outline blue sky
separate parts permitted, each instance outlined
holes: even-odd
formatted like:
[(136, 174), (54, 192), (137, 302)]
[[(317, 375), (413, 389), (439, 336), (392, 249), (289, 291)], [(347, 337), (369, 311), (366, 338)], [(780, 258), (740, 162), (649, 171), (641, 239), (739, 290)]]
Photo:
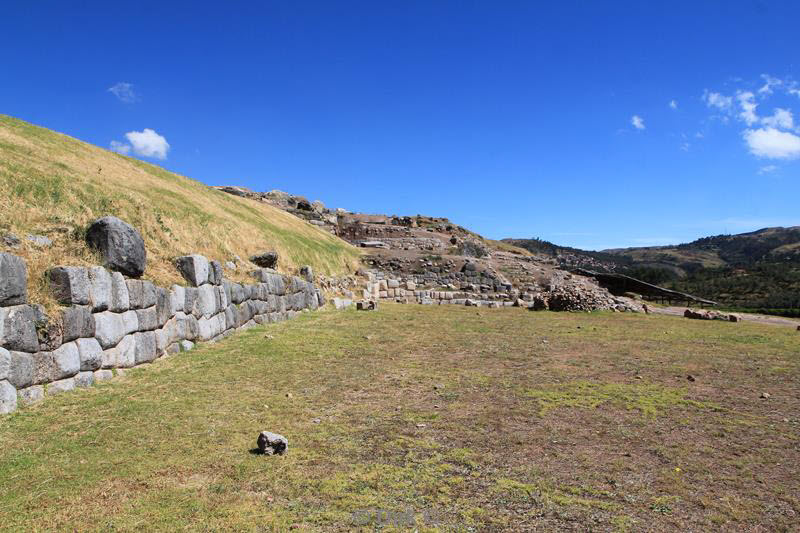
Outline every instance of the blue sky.
[(425, 0), (398, 2), (137, 2), (119, 6), (97, 2), (9, 2), (0, 18), (0, 112), (150, 161), (209, 184), (239, 184), (258, 190), (281, 189), (356, 211), (443, 216), (490, 237), (539, 237), (564, 244), (593, 249), (681, 242), (710, 234), (743, 232), (770, 225), (800, 225), (800, 3), (794, 1), (612, 2), (482, 2)]

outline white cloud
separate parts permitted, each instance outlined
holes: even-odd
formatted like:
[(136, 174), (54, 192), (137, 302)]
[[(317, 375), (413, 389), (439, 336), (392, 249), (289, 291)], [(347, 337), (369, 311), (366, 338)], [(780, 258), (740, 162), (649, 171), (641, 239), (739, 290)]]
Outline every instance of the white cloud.
[(126, 82), (118, 82), (107, 90), (115, 95), (119, 100), (125, 103), (133, 103), (138, 101), (138, 96), (133, 89), (133, 85)]
[(779, 86), (783, 85), (783, 80), (769, 76), (771, 75), (763, 74), (762, 73), (761, 77), (765, 82), (763, 86), (758, 89), (758, 93), (762, 95), (769, 95), (773, 93), (773, 87)]
[(706, 103), (708, 107), (713, 107), (723, 111), (728, 111), (731, 109), (733, 101), (732, 97), (719, 94), (721, 93), (704, 91), (703, 99)]
[(739, 91), (737, 94), (737, 100), (741, 108), (741, 112), (739, 114), (739, 118), (743, 120), (748, 126), (752, 125), (757, 122), (759, 119), (756, 113), (757, 104), (755, 102), (755, 95), (749, 91)]
[(669, 107), (674, 110), (678, 108), (678, 104), (676, 100), (675, 101), (674, 99), (669, 102)]
[(637, 115), (633, 115), (630, 122), (636, 129), (640, 130), (644, 130), (645, 126), (643, 118)]
[(166, 139), (150, 128), (146, 128), (140, 132), (134, 131), (126, 133), (125, 136), (129, 141), (133, 151), (137, 155), (159, 159), (166, 159), (170, 146)]
[(768, 127), (786, 129), (792, 129), (794, 126), (792, 111), (788, 109), (776, 108), (772, 116), (762, 118), (760, 122)]
[(128, 155), (132, 147), (128, 144), (113, 140), (110, 143), (110, 150), (124, 155)]
[(684, 142), (680, 145), (680, 149), (683, 151), (688, 152), (690, 147), (690, 143), (688, 142)]
[(767, 165), (762, 167), (758, 170), (758, 175), (762, 175), (776, 171), (779, 168), (775, 165)]
[(758, 157), (773, 159), (793, 159), (800, 158), (800, 137), (788, 132), (784, 132), (771, 127), (756, 129), (748, 129), (743, 132), (743, 136), (752, 154)]
[(694, 136), (696, 136), (694, 137), (700, 139), (704, 138), (704, 134), (701, 132), (696, 132)]

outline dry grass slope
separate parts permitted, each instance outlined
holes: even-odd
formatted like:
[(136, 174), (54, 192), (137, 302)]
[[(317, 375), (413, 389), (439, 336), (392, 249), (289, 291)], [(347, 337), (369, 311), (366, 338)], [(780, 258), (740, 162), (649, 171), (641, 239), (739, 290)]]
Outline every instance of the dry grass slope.
[(42, 272), (54, 264), (96, 264), (97, 260), (83, 243), (83, 233), (90, 220), (106, 214), (113, 214), (131, 223), (141, 231), (148, 250), (148, 267), (144, 276), (163, 285), (181, 281), (171, 261), (174, 257), (189, 253), (201, 253), (213, 259), (224, 260), (238, 255), (244, 259), (257, 252), (272, 248), (281, 254), (280, 268), (287, 271), (308, 263), (322, 274), (341, 274), (352, 270), (357, 264), (358, 251), (343, 241), (293, 216), (273, 207), (213, 190), (201, 183), (133, 158), (123, 156), (8, 116), (0, 115), (0, 213), (0, 233), (14, 233), (21, 237), (30, 234), (45, 234), (55, 242), (52, 248), (43, 252), (27, 245), (18, 253), (27, 259), (34, 300), (46, 300)]

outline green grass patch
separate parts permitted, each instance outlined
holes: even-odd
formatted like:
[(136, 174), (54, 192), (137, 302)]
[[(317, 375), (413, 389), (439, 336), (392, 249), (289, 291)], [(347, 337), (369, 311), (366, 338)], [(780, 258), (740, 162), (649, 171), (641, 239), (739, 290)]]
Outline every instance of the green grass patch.
[(642, 415), (653, 417), (664, 411), (677, 407), (691, 407), (716, 410), (718, 406), (712, 403), (692, 400), (687, 398), (688, 390), (684, 387), (667, 387), (657, 384), (644, 383), (638, 384), (614, 383), (604, 383), (585, 381), (577, 381), (568, 383), (547, 385), (541, 388), (524, 390), (524, 395), (541, 403), (540, 415), (544, 416), (554, 409), (567, 407), (571, 408), (592, 409), (607, 405), (628, 410), (638, 410)]

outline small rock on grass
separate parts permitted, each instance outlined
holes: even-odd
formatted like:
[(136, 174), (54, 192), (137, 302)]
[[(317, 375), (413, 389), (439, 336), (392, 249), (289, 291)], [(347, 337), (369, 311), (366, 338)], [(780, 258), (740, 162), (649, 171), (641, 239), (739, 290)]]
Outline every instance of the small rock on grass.
[(696, 379), (693, 375), (689, 374), (688, 376), (687, 374), (687, 380), (691, 382), (695, 382), (696, 380)]
[(288, 451), (288, 440), (282, 435), (266, 431), (261, 431), (257, 440), (257, 445), (260, 452), (266, 455), (282, 455)]
[(771, 396), (771, 394), (767, 392), (762, 392), (760, 396), (760, 398), (765, 399), (769, 399)]

